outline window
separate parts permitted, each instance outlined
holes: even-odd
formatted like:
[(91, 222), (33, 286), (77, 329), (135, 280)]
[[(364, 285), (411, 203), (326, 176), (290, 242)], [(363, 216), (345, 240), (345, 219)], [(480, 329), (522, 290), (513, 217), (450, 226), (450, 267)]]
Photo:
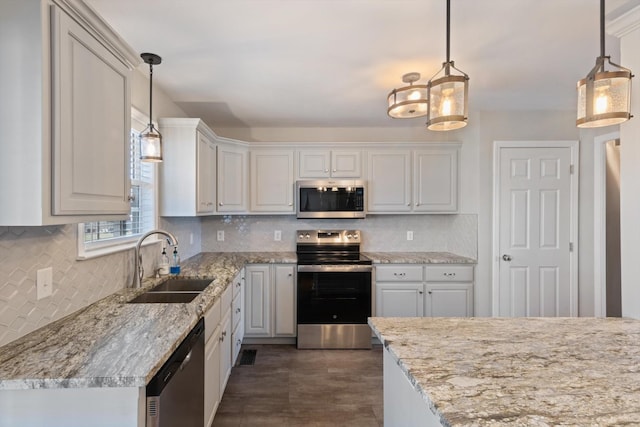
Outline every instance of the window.
[(89, 258), (130, 248), (132, 242), (136, 241), (139, 236), (156, 227), (156, 194), (155, 163), (140, 162), (139, 145), (138, 139), (141, 131), (146, 125), (144, 116), (138, 111), (132, 108), (132, 128), (130, 136), (130, 154), (131, 208), (128, 220), (112, 221), (102, 221), (79, 224), (78, 233), (78, 258)]

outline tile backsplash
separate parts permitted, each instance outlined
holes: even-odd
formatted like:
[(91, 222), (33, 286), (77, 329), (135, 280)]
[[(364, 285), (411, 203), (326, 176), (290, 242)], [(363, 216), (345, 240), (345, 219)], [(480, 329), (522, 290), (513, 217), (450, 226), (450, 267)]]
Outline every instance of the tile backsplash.
[[(240, 215), (217, 217), (207, 217), (202, 219), (202, 251), (295, 251), (295, 230), (306, 229), (357, 229), (362, 231), (362, 251), (446, 251), (477, 259), (477, 214), (460, 214), (458, 215), (369, 215), (366, 219), (338, 220), (297, 219), (293, 216), (244, 216)], [(277, 229), (281, 231), (281, 241), (274, 241), (274, 233)], [(217, 241), (217, 231), (224, 231), (224, 241)], [(413, 231), (413, 241), (407, 241), (407, 231)]]
[[(81, 261), (77, 261), (77, 225), (41, 227), (0, 227), (0, 347), (36, 329), (81, 309), (102, 298), (127, 286), (133, 280), (133, 251), (129, 250)], [(183, 260), (203, 251), (295, 251), (295, 232), (299, 229), (360, 229), (363, 236), (363, 251), (447, 251), (477, 259), (477, 214), (455, 215), (408, 215), (370, 216), (362, 220), (298, 220), (291, 216), (215, 216), (203, 218), (161, 218), (160, 227), (173, 232), (180, 242), (179, 250)], [(53, 295), (37, 301), (35, 281), (37, 269), (53, 267)], [(144, 267), (147, 272), (153, 271), (159, 252), (157, 244), (143, 248)], [(281, 241), (274, 241), (274, 230), (281, 230)], [(406, 241), (406, 231), (413, 231), (414, 240)], [(224, 231), (224, 241), (217, 241), (217, 231)]]

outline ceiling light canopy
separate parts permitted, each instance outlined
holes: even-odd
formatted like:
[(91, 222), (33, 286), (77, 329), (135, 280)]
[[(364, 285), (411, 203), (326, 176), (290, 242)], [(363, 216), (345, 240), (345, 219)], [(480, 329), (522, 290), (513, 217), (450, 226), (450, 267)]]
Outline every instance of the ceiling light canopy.
[(410, 85), (395, 89), (388, 94), (388, 108), (387, 112), (390, 117), (395, 118), (412, 118), (424, 116), (428, 114), (428, 102), (427, 85), (414, 85), (414, 83), (420, 79), (420, 74), (416, 72), (412, 72), (403, 75), (402, 81)]
[[(467, 125), (468, 111), (468, 86), (469, 76), (454, 66), (454, 61), (450, 61), (450, 0), (446, 1), (446, 60), (441, 68), (428, 83), (428, 100), (429, 104), (427, 126), (428, 130), (441, 131), (447, 131), (461, 128)], [(452, 75), (452, 70), (458, 73)]]
[[(600, 55), (596, 60), (596, 64), (586, 77), (578, 82), (577, 86), (578, 100), (576, 125), (580, 128), (591, 128), (607, 126), (621, 123), (630, 119), (631, 81), (633, 76), (630, 70), (611, 62), (610, 57), (605, 55), (605, 39), (604, 18), (605, 0), (600, 0)], [(605, 63), (614, 68), (614, 71), (605, 71)]]
[(155, 127), (152, 120), (152, 103), (153, 85), (152, 81), (153, 73), (153, 65), (157, 65), (161, 63), (161, 57), (152, 53), (142, 53), (141, 56), (145, 63), (149, 64), (150, 71), (149, 80), (150, 85), (149, 96), (149, 123), (140, 135), (140, 160), (148, 162), (162, 162), (163, 158), (162, 151), (162, 137), (159, 131)]

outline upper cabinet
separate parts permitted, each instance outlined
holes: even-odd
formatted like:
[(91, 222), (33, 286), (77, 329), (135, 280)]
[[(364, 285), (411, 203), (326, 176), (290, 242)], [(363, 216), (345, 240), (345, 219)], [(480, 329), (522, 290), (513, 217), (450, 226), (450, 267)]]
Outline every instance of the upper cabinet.
[(181, 118), (167, 118), (158, 120), (163, 139), (164, 160), (160, 165), (160, 216), (194, 216), (207, 215), (215, 213), (216, 194), (216, 152), (215, 135), (207, 125), (199, 119)]
[(460, 143), (448, 143), (428, 146), (418, 149), (373, 149), (368, 152), (368, 212), (373, 213), (456, 213), (458, 209), (458, 188)]
[(227, 143), (218, 145), (218, 152), (217, 163), (218, 167), (217, 186), (217, 195), (218, 199), (217, 208), (218, 212), (223, 213), (247, 213), (248, 185), (248, 147)]
[(250, 211), (264, 213), (280, 213), (291, 214), (295, 212), (293, 199), (294, 195), (294, 153), (293, 149), (287, 150), (256, 149), (250, 152), (251, 162), (250, 172), (251, 180), (250, 190), (251, 198)]
[(362, 150), (302, 150), (298, 152), (298, 177), (302, 179), (317, 178), (360, 178), (362, 175)]
[(130, 90), (131, 71), (140, 61), (139, 57), (82, 2), (25, 0), (18, 2), (3, 2), (0, 21), (4, 39), (13, 42), (0, 44), (0, 62), (10, 65), (0, 82), (0, 141), (0, 178), (2, 185), (0, 192), (0, 225), (41, 225), (124, 218), (129, 212), (130, 184), (129, 180)]

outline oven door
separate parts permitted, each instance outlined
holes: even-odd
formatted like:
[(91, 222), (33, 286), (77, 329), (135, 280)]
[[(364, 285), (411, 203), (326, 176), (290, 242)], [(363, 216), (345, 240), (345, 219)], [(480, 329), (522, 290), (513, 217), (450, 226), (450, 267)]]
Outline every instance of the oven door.
[(298, 265), (297, 315), (299, 324), (365, 324), (372, 311), (371, 295), (372, 291), (372, 267), (368, 265)]

